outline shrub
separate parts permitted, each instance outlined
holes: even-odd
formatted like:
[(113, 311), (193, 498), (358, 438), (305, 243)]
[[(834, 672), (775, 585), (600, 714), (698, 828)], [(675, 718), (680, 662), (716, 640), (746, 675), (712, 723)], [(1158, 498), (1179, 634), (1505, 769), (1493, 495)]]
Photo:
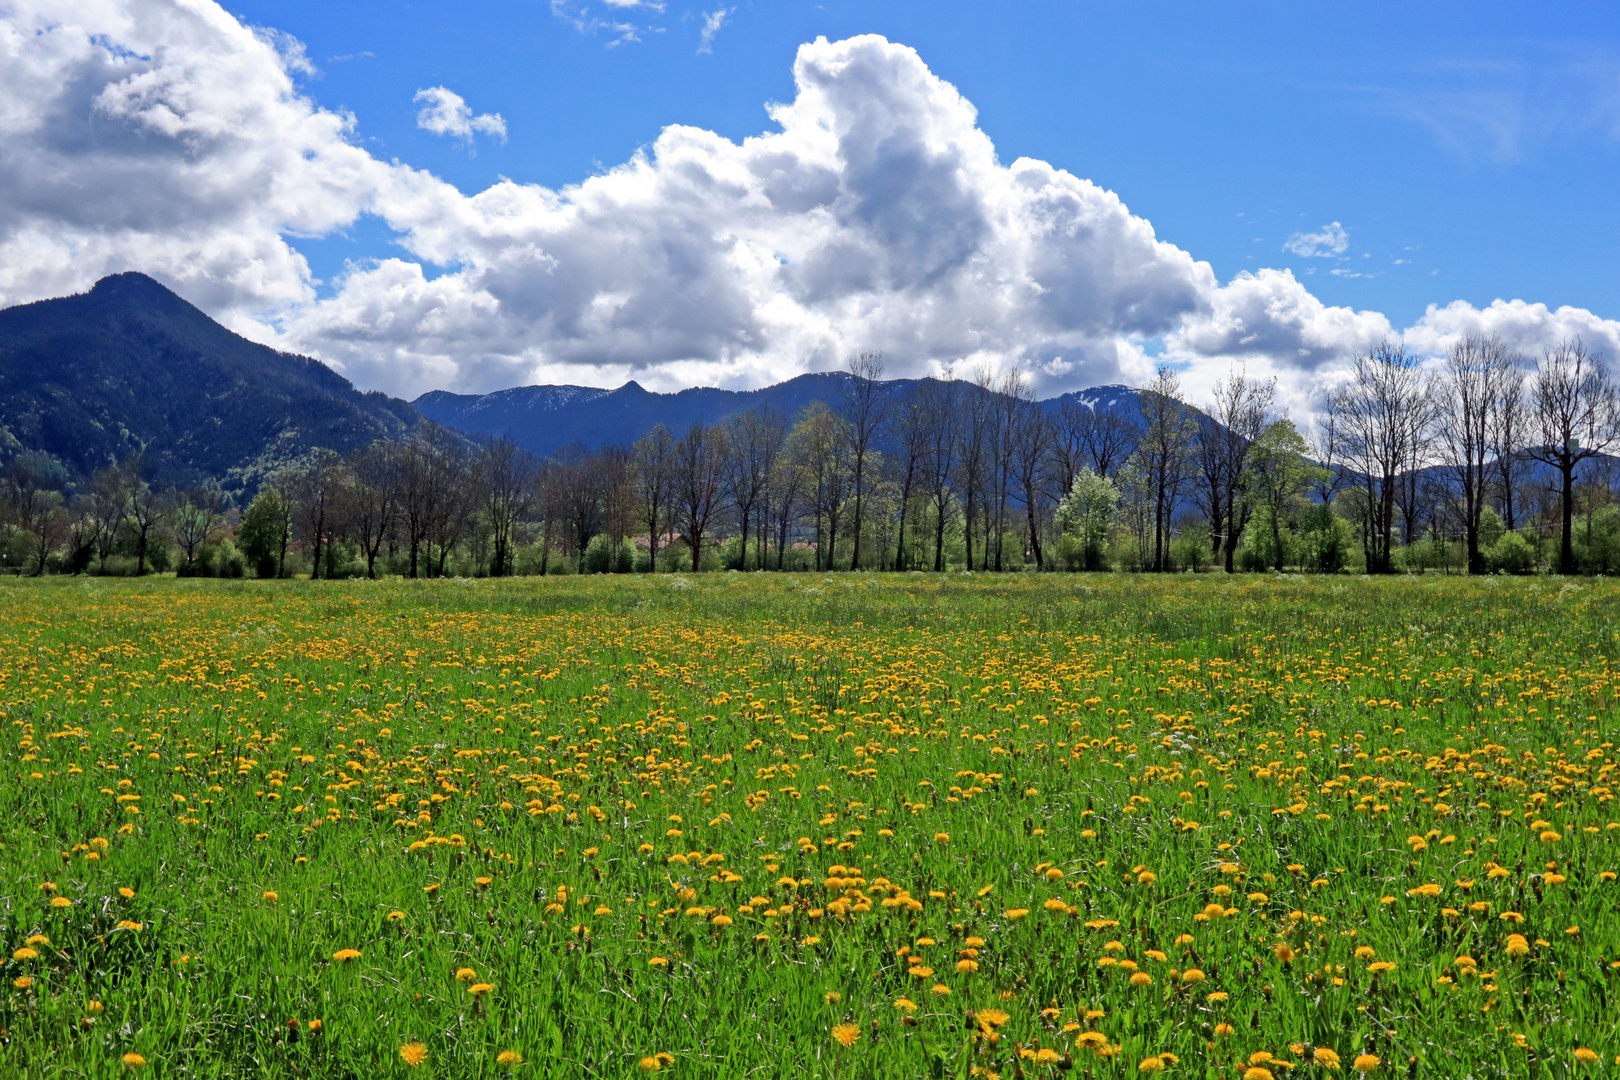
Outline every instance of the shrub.
[(582, 572), (587, 573), (630, 573), (635, 569), (636, 553), (633, 543), (626, 538), (615, 545), (606, 534), (599, 534), (590, 540), (586, 548), (582, 562)]
[(1487, 566), (1490, 571), (1498, 573), (1521, 574), (1529, 573), (1534, 568), (1536, 560), (1535, 549), (1523, 536), (1515, 532), (1504, 532), (1485, 553)]

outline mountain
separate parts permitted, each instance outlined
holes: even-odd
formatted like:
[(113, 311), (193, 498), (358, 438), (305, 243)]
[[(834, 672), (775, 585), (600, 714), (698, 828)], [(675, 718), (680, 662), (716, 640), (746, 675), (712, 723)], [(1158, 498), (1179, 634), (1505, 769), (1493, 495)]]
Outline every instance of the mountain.
[(318, 446), (346, 452), (385, 436), (399, 437), (421, 421), (409, 403), (378, 393), (363, 393), (319, 361), (276, 351), (227, 330), (161, 284), (140, 273), (123, 273), (101, 279), (88, 293), (0, 310), (0, 444), (50, 454), (81, 476), (144, 447), (149, 481), (182, 485), (213, 476), (232, 489), (252, 488), (265, 472)]
[[(810, 373), (761, 389), (746, 392), (697, 387), (673, 393), (649, 392), (633, 380), (614, 390), (576, 386), (524, 386), (481, 395), (463, 395), (433, 390), (411, 403), (428, 419), (478, 437), (511, 437), (516, 443), (544, 457), (571, 445), (593, 450), (605, 445), (629, 444), (660, 422), (678, 435), (695, 422), (714, 424), (752, 408), (769, 406), (791, 420), (808, 404), (819, 401), (837, 410), (843, 401), (842, 388), (850, 377), (844, 372)], [(1118, 414), (1136, 422), (1141, 416), (1136, 389), (1114, 384), (1073, 392), (1040, 403), (1055, 414), (1066, 401)], [(885, 393), (898, 398), (920, 380), (898, 379), (883, 382)], [(966, 392), (979, 392), (969, 384), (963, 383)]]

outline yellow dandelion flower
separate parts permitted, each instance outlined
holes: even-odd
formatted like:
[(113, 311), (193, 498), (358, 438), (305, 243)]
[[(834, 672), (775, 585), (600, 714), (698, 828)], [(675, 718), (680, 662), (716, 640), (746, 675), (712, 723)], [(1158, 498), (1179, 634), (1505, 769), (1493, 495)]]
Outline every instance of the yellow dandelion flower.
[(496, 1060), (498, 1065), (510, 1067), (522, 1064), (524, 1059), (522, 1054), (515, 1050), (508, 1049), (500, 1052), (497, 1056)]
[(905, 997), (901, 997), (896, 999), (893, 1003), (893, 1008), (907, 1014), (914, 1013), (918, 1007), (916, 1003)]
[(1597, 1063), (1599, 1059), (1599, 1055), (1594, 1051), (1585, 1047), (1581, 1047), (1574, 1050), (1574, 1056), (1577, 1062), (1584, 1065), (1589, 1065)]
[(853, 1023), (842, 1023), (832, 1028), (832, 1035), (835, 1041), (845, 1048), (850, 1047), (859, 1039), (860, 1031), (859, 1027)]
[(1161, 1057), (1156, 1055), (1145, 1058), (1141, 1061), (1138, 1066), (1139, 1071), (1153, 1073), (1163, 1071), (1165, 1064)]
[(1381, 1065), (1381, 1060), (1377, 1055), (1369, 1054), (1360, 1054), (1353, 1060), (1352, 1067), (1355, 1071), (1366, 1074), (1375, 1070)]
[(1151, 985), (1152, 981), (1151, 976), (1144, 972), (1139, 971), (1132, 974), (1129, 981), (1132, 987), (1141, 988)]
[(121, 1061), (125, 1067), (132, 1070), (141, 1068), (146, 1066), (147, 1061), (141, 1054), (132, 1051), (122, 1054)]
[(1336, 1051), (1326, 1047), (1316, 1047), (1311, 1058), (1317, 1063), (1330, 1070), (1337, 1070), (1340, 1066), (1340, 1058)]
[(455, 980), (461, 982), (470, 983), (476, 981), (476, 970), (470, 967), (461, 967), (455, 971), (454, 976)]
[(22, 947), (14, 951), (13, 956), (13, 960), (20, 961), (30, 961), (38, 958), (39, 954), (35, 949), (28, 947)]
[(399, 1055), (406, 1065), (413, 1068), (419, 1066), (424, 1063), (428, 1055), (428, 1048), (421, 1042), (412, 1041), (400, 1046)]
[(469, 993), (476, 997), (481, 997), (490, 994), (494, 989), (493, 984), (487, 983), (475, 983), (467, 987)]
[(1029, 914), (1029, 909), (1017, 908), (1005, 910), (1004, 914), (1008, 919), (1016, 921), (1025, 917)]
[(1180, 975), (1180, 980), (1183, 984), (1190, 985), (1195, 985), (1201, 982), (1205, 979), (1205, 975), (1203, 971), (1197, 968), (1189, 968)]
[(25, 975), (17, 977), (13, 981), (14, 987), (19, 990), (28, 990), (33, 984), (33, 977)]

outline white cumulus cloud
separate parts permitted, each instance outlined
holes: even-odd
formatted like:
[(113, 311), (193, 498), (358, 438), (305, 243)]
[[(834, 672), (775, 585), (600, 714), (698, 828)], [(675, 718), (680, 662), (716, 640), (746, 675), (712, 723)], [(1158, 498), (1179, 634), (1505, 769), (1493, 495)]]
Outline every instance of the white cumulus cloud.
[[(1377, 313), (1324, 305), (1287, 270), (1264, 270), (1219, 283), (1208, 264), (1162, 239), (1114, 193), (1038, 159), (1000, 160), (969, 102), (910, 49), (875, 36), (804, 44), (794, 61), (795, 97), (771, 110), (775, 128), (737, 142), (698, 128), (674, 125), (628, 162), (560, 189), (506, 179), (471, 196), (409, 164), (379, 161), (359, 145), (353, 117), (322, 107), (292, 81), (303, 54), (291, 39), (245, 27), (208, 0), (15, 0), (0, 22), (0, 305), (82, 290), (108, 271), (145, 270), (242, 333), (328, 360), (360, 385), (410, 397), (434, 387), (475, 393), (533, 381), (615, 385), (630, 377), (661, 390), (705, 383), (747, 388), (838, 365), (855, 349), (881, 349), (897, 376), (987, 364), (1025, 366), (1044, 393), (1147, 376), (1157, 351), (1182, 367), (1195, 393), (1234, 363), (1278, 376), (1286, 399), (1305, 403), (1358, 350), (1402, 332), (1414, 347), (1435, 350), (1474, 325), (1500, 328), (1526, 347), (1578, 332), (1606, 351), (1620, 345), (1620, 325), (1578, 309), (1514, 303), (1436, 307), (1404, 332)], [(353, 265), (320, 296), (297, 239), (340, 231), (369, 214), (396, 233), (398, 255)], [(428, 129), (463, 138), (499, 131), (451, 91), (437, 86), (420, 97)]]
[(491, 135), (505, 142), (507, 134), (505, 121), (498, 113), (475, 115), (462, 97), (442, 86), (418, 90), (412, 100), (421, 106), (417, 116), (417, 127), (437, 135), (450, 136), (468, 142), (477, 134)]
[(1342, 255), (1349, 247), (1348, 233), (1339, 222), (1335, 221), (1323, 226), (1318, 232), (1294, 233), (1284, 245), (1284, 249), (1302, 257), (1325, 257)]
[(1421, 319), (1404, 333), (1405, 342), (1416, 351), (1437, 355), (1443, 353), (1457, 340), (1470, 332), (1500, 335), (1510, 346), (1532, 360), (1564, 341), (1579, 337), (1590, 347), (1601, 351), (1612, 360), (1620, 359), (1620, 321), (1602, 318), (1587, 310), (1567, 306), (1551, 309), (1546, 304), (1497, 300), (1480, 310), (1461, 300), (1443, 306), (1430, 304)]

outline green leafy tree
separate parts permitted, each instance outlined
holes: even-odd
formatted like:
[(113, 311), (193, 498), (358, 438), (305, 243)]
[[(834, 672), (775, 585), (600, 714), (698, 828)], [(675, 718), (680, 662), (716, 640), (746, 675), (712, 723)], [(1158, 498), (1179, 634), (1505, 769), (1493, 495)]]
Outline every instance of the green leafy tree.
[(1083, 466), (1076, 474), (1068, 494), (1060, 502), (1055, 515), (1055, 520), (1064, 539), (1066, 557), (1074, 564), (1088, 570), (1101, 569), (1109, 533), (1114, 523), (1120, 499), (1119, 491), (1113, 480)]
[(285, 555), (291, 528), (290, 505), (274, 486), (265, 486), (257, 495), (242, 518), (238, 541), (238, 549), (255, 567), (260, 578), (279, 577), (284, 572)]
[(1271, 548), (1276, 570), (1283, 570), (1285, 552), (1281, 534), (1283, 521), (1296, 509), (1305, 491), (1319, 479), (1320, 467), (1313, 465), (1307, 457), (1311, 449), (1290, 420), (1283, 418), (1266, 427), (1250, 449), (1248, 467), (1252, 480), (1249, 487), (1252, 496), (1263, 510), (1271, 532)]

